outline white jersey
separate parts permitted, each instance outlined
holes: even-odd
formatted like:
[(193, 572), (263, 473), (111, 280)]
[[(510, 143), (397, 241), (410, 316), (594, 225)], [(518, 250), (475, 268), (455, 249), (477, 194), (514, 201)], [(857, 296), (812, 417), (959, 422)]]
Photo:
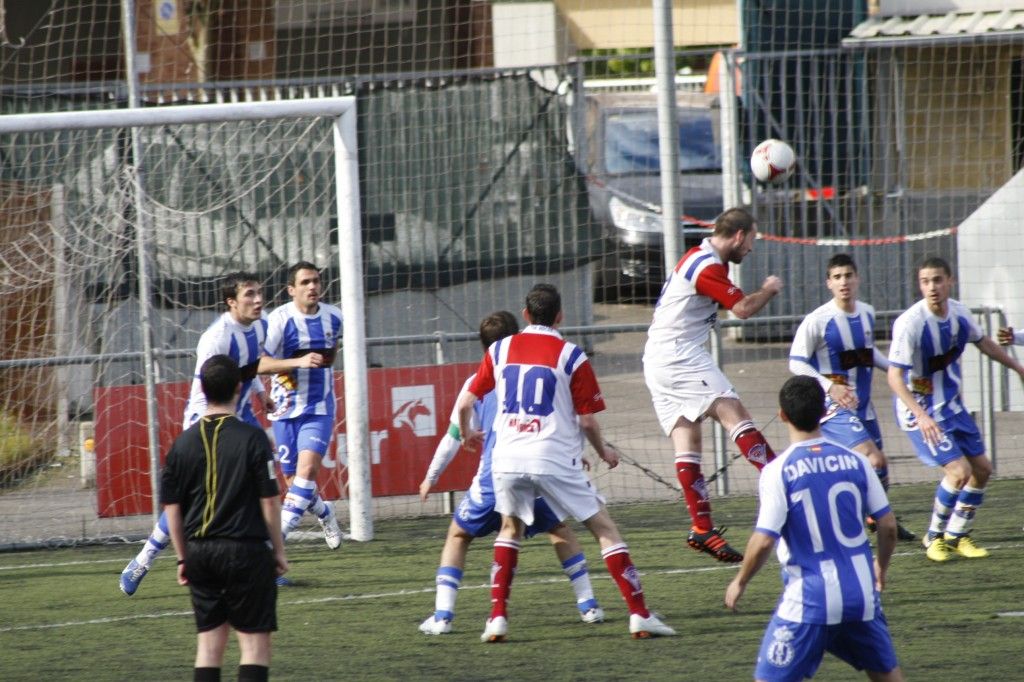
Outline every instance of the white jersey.
[(290, 302), (269, 313), (266, 346), (266, 354), (279, 359), (295, 358), (312, 352), (322, 353), (327, 359), (328, 366), (320, 368), (301, 368), (273, 376), (271, 395), (278, 409), (269, 417), (274, 420), (295, 418), (308, 415), (335, 415), (334, 379), (332, 366), (338, 345), (342, 337), (342, 315), (340, 309), (328, 304), (320, 303), (316, 312), (307, 315), (299, 311), (294, 302)]
[(690, 249), (677, 264), (665, 284), (655, 308), (643, 357), (644, 365), (661, 366), (671, 365), (707, 352), (705, 348), (710, 331), (715, 325), (720, 305), (730, 309), (745, 296), (742, 290), (729, 280), (726, 267), (711, 245), (710, 238), (705, 238), (700, 246)]
[(881, 613), (879, 595), (875, 588), (874, 559), (863, 521), (866, 514), (877, 518), (890, 512), (889, 503), (878, 477), (865, 457), (838, 444), (820, 438), (793, 444), (761, 471), (759, 482), (760, 506), (756, 526), (757, 531), (778, 539), (777, 555), (782, 568), (784, 591), (775, 611), (780, 618), (797, 623), (834, 624), (842, 622), (871, 620)]
[(263, 386), (256, 373), (260, 357), (263, 353), (268, 324), (266, 319), (260, 319), (249, 325), (240, 325), (228, 312), (224, 312), (202, 334), (197, 345), (195, 370), (191, 384), (191, 390), (184, 414), (184, 428), (188, 428), (206, 412), (207, 401), (203, 392), (199, 376), (200, 368), (211, 356), (223, 354), (232, 358), (242, 370), (242, 383), (236, 413), (239, 418), (255, 426), (259, 424), (252, 407), (251, 395), (264, 393)]
[[(925, 300), (919, 301), (897, 318), (893, 326), (892, 342), (889, 352), (889, 364), (901, 368), (907, 385), (918, 402), (935, 421), (941, 421), (963, 411), (962, 392), (963, 379), (960, 368), (959, 358), (968, 343), (976, 343), (984, 337), (968, 307), (952, 298), (947, 300), (947, 316), (939, 318), (930, 311)], [(904, 430), (917, 429), (916, 420), (903, 402), (896, 397), (895, 403), (898, 422)]]
[[(854, 311), (846, 314), (833, 300), (822, 305), (805, 317), (795, 333), (790, 352), (790, 359), (805, 363), (829, 381), (847, 385), (856, 393), (858, 399), (857, 416), (862, 420), (873, 420), (877, 419), (871, 400), (872, 373), (876, 361), (873, 334), (875, 311), (872, 305), (856, 300)], [(835, 404), (826, 392), (827, 414), (835, 413)]]
[(521, 333), (496, 341), (486, 352), (469, 390), (479, 398), (496, 390), (497, 410), (493, 425), (496, 436), (491, 465), (493, 472), (541, 474), (554, 474), (581, 470), (584, 439), (577, 415), (600, 412), (606, 408), (592, 368), (583, 350), (564, 340), (556, 329), (530, 324)]

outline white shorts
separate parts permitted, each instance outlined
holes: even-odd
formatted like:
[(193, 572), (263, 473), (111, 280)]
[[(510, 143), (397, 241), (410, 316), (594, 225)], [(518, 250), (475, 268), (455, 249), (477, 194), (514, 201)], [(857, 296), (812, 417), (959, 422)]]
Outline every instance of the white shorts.
[(518, 518), (528, 526), (534, 523), (534, 503), (537, 497), (543, 497), (560, 522), (570, 515), (581, 523), (599, 512), (605, 500), (596, 490), (587, 476), (581, 471), (570, 471), (565, 473), (551, 474), (536, 474), (492, 472), (495, 496), (495, 510), (504, 515)]
[(669, 365), (654, 365), (645, 363), (644, 368), (645, 381), (650, 392), (656, 415), (666, 435), (670, 435), (680, 416), (695, 424), (702, 419), (715, 401), (720, 398), (740, 399), (729, 381), (707, 353), (702, 353), (677, 364)]

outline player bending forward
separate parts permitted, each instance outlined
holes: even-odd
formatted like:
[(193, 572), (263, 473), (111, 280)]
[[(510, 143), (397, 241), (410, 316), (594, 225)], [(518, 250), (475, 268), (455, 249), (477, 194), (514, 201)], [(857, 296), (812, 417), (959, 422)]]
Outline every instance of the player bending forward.
[[(822, 437), (818, 422), (824, 412), (824, 391), (812, 377), (790, 377), (779, 393), (780, 417), (787, 425), (792, 445), (762, 471), (759, 483), (760, 507), (755, 529), (747, 543), (745, 560), (725, 593), (725, 606), (734, 611), (748, 583), (764, 564), (778, 540), (777, 556), (782, 568), (784, 591), (764, 634), (754, 674), (756, 680), (786, 681), (812, 678), (827, 650), (879, 682), (898, 682), (903, 680), (880, 601), (896, 539), (896, 523), (886, 495), (867, 458)], [(871, 515), (877, 524), (878, 552), (874, 557), (863, 523), (863, 513)]]
[[(826, 410), (821, 423), (821, 430), (825, 437), (865, 455), (871, 463), (885, 491), (889, 488), (888, 461), (882, 449), (882, 438), (871, 396), (873, 368), (888, 369), (888, 360), (873, 344), (875, 309), (857, 298), (860, 280), (855, 261), (848, 254), (840, 253), (831, 257), (827, 265), (826, 285), (834, 298), (807, 315), (798, 327), (791, 346), (789, 368), (794, 374), (809, 376), (817, 380), (825, 392)], [(897, 536), (899, 540), (914, 541), (918, 537), (897, 522)]]
[(494, 544), (491, 584), (492, 609), (481, 638), (484, 642), (505, 641), (508, 629), (507, 602), (525, 528), (535, 521), (535, 500), (542, 495), (559, 521), (570, 515), (583, 523), (599, 542), (605, 563), (630, 610), (629, 631), (635, 639), (676, 633), (647, 609), (638, 573), (631, 560), (628, 549), (601, 498), (583, 471), (582, 433), (609, 467), (618, 465), (618, 454), (604, 443), (595, 414), (605, 408), (593, 370), (583, 350), (563, 340), (556, 328), (562, 321), (561, 296), (553, 285), (538, 284), (528, 293), (523, 314), (528, 324), (522, 333), (496, 342), (488, 349), (468, 390), (457, 401), (460, 430), (468, 448), (479, 446), (484, 434), (472, 427), (473, 404), (495, 389), (499, 407), (493, 424), (496, 438), (492, 456), (492, 474), (495, 490), (495, 509), (502, 515), (501, 528)]
[(969, 309), (950, 295), (954, 281), (948, 263), (939, 257), (925, 259), (918, 271), (918, 284), (923, 297), (894, 321), (889, 357), (888, 384), (898, 398), (895, 405), (898, 424), (910, 440), (919, 459), (927, 466), (941, 466), (944, 474), (937, 488), (929, 528), (924, 541), (927, 558), (939, 562), (947, 561), (955, 553), (967, 558), (985, 558), (989, 551), (975, 545), (970, 535), (992, 468), (979, 430), (963, 403), (960, 357), (969, 342), (975, 344), (981, 352), (1024, 377), (1024, 368), (978, 328)]
[(729, 309), (740, 319), (746, 319), (761, 310), (782, 288), (782, 281), (776, 276), (767, 277), (759, 290), (747, 295), (728, 279), (727, 263), (740, 263), (752, 251), (757, 232), (756, 220), (747, 211), (733, 207), (716, 218), (713, 234), (684, 255), (668, 278), (656, 305), (643, 356), (644, 375), (659, 422), (674, 447), (676, 471), (692, 521), (687, 542), (693, 549), (705, 552), (723, 562), (738, 562), (744, 558), (721, 537), (724, 530), (713, 526), (710, 499), (701, 470), (702, 432), (701, 422), (709, 416), (720, 423), (748, 460), (759, 470), (775, 456), (732, 386), (705, 348), (710, 332), (716, 323), (719, 306)]
[[(500, 528), (501, 516), (494, 509), (494, 489), (491, 477), (491, 456), (495, 439), (492, 428), (498, 405), (495, 392), (491, 391), (481, 400), (474, 401), (474, 427), (486, 434), (477, 472), (453, 516), (444, 545), (436, 578), (435, 612), (421, 623), (419, 629), (423, 634), (438, 635), (450, 633), (458, 590), (462, 580), (465, 560), (470, 545), (475, 538), (485, 537)], [(577, 608), (583, 623), (600, 623), (605, 618), (593, 592), (585, 557), (576, 534), (557, 518), (543, 499), (537, 499), (534, 509), (536, 520), (525, 532), (526, 538), (547, 531), (563, 569), (575, 592)], [(455, 407), (449, 429), (438, 445), (425, 477), (420, 486), (421, 498), (425, 501), (430, 490), (459, 449), (461, 439)], [(518, 325), (513, 314), (507, 311), (499, 311), (484, 318), (480, 325), (480, 339), (485, 350), (495, 342), (518, 332)], [(475, 375), (467, 379), (462, 390), (466, 390)]]

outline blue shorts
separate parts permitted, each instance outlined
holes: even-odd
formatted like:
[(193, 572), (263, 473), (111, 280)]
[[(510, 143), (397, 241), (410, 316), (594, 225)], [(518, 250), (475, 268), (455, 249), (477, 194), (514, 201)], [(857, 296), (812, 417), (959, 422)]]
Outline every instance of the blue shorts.
[(984, 455), (985, 449), (982, 437), (972, 417), (965, 411), (937, 423), (943, 433), (943, 440), (937, 445), (926, 443), (919, 429), (906, 432), (919, 459), (927, 466), (943, 466), (962, 457), (974, 457)]
[(813, 677), (827, 651), (859, 670), (888, 672), (897, 667), (898, 662), (884, 616), (881, 612), (873, 620), (848, 622), (831, 625), (795, 623), (773, 616), (766, 629), (759, 652), (755, 672), (756, 679), (778, 682), (799, 681)]
[[(458, 526), (476, 538), (484, 537), (499, 530), (501, 526), (501, 514), (494, 510), (495, 501), (493, 493), (483, 495), (483, 502), (475, 502), (467, 493), (462, 499), (453, 515), (453, 519)], [(543, 498), (537, 498), (534, 507), (534, 523), (526, 527), (525, 536), (532, 537), (537, 534), (547, 532), (558, 525), (560, 521)]]
[(832, 417), (820, 424), (820, 429), (824, 437), (829, 440), (851, 449), (873, 437), (856, 414), (844, 408), (839, 408), (834, 413)]
[(310, 450), (323, 457), (327, 452), (333, 435), (334, 421), (333, 417), (326, 415), (310, 415), (291, 419), (283, 419), (271, 422), (276, 445), (276, 458), (280, 464), (282, 472), (287, 476), (292, 476), (296, 473), (298, 461), (298, 453), (304, 450)]

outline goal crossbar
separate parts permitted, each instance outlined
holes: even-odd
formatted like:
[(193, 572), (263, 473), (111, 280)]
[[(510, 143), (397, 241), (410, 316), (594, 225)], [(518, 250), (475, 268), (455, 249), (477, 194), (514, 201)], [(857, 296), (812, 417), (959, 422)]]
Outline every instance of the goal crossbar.
[(191, 124), (233, 121), (281, 119), (326, 116), (340, 116), (355, 108), (355, 96), (261, 102), (194, 104), (178, 106), (151, 107), (24, 114), (12, 114), (0, 116), (0, 134), (70, 130), (82, 130), (119, 127), (148, 127), (172, 124)]

